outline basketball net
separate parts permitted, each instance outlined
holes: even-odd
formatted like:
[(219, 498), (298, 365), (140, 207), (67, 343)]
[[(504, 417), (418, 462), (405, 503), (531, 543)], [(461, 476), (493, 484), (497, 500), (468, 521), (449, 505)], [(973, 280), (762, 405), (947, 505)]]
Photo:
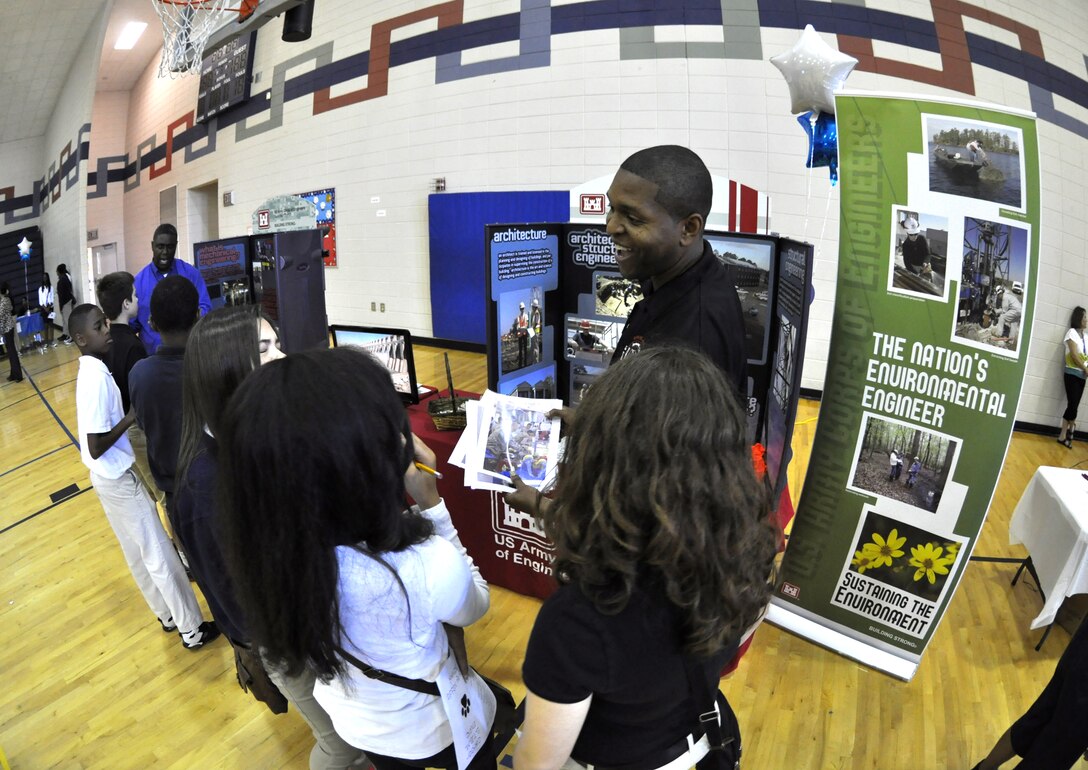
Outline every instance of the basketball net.
[[(231, 7), (232, 0), (152, 0), (152, 4), (161, 20), (163, 29), (163, 48), (159, 66), (159, 78), (182, 76), (192, 73), (200, 74), (204, 49), (210, 35), (221, 26), (222, 19), (229, 12), (240, 12), (239, 7)], [(243, 6), (248, 6), (249, 2), (243, 2)]]

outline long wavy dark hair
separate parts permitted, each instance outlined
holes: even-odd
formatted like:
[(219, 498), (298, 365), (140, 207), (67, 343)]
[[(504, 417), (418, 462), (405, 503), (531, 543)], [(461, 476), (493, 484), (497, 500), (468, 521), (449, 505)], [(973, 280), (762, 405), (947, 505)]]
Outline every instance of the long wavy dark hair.
[(1080, 329), (1081, 324), (1083, 323), (1084, 317), (1086, 311), (1084, 307), (1078, 306), (1072, 310), (1070, 327), (1074, 329)]
[(545, 527), (557, 546), (556, 573), (579, 586), (602, 614), (614, 614), (625, 608), (638, 582), (647, 579), (659, 583), (682, 618), (686, 651), (708, 656), (724, 649), (758, 618), (769, 600), (776, 535), (769, 518), (769, 495), (755, 475), (745, 429), (745, 415), (723, 373), (703, 353), (683, 348), (648, 348), (613, 365), (594, 384), (578, 408), (561, 467), (556, 497), (545, 519)]
[(205, 425), (215, 438), (219, 436), (221, 416), (228, 400), (238, 387), (260, 365), (259, 330), (262, 314), (258, 306), (238, 306), (215, 309), (197, 321), (189, 335), (183, 360), (182, 395), (182, 425), (177, 469), (174, 475), (179, 489), (191, 464), (202, 449)]
[(351, 546), (382, 564), (382, 553), (402, 551), (434, 534), (433, 524), (416, 510), (406, 512), (404, 477), (413, 454), (406, 412), (386, 370), (368, 353), (347, 348), (297, 353), (265, 365), (244, 381), (226, 407), (220, 425), (221, 528), (228, 564), (253, 637), (271, 659), (293, 674), (308, 666), (323, 681), (343, 672), (344, 665), (335, 652), (343, 637), (339, 611), (337, 546)]

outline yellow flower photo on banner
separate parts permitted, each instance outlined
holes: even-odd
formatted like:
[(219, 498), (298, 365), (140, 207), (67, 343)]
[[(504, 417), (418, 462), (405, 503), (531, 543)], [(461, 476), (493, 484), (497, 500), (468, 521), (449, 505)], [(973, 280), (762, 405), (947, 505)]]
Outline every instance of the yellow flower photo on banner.
[(955, 559), (954, 555), (950, 557), (942, 557), (943, 549), (930, 543), (919, 546), (915, 546), (911, 548), (912, 557), (908, 563), (917, 568), (914, 577), (914, 581), (920, 581), (924, 575), (931, 585), (936, 582), (936, 575), (948, 575), (949, 567)]
[(868, 547), (874, 544), (867, 544), (862, 550), (855, 551), (854, 557), (852, 561), (852, 565), (857, 568), (858, 574), (863, 574), (867, 569), (871, 569), (876, 555), (874, 551), (868, 550)]
[(891, 566), (893, 559), (904, 555), (902, 548), (906, 541), (906, 537), (899, 537), (897, 529), (892, 529), (885, 540), (877, 531), (872, 534), (873, 543), (866, 543), (863, 549), (868, 550), (872, 547), (871, 553), (875, 552), (876, 556), (872, 567)]

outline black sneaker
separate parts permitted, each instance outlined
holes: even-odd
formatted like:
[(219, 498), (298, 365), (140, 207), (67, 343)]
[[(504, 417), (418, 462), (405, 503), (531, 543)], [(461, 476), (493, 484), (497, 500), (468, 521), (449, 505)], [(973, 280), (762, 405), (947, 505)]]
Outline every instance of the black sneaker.
[(213, 641), (220, 636), (220, 632), (214, 621), (208, 621), (200, 624), (192, 639), (187, 640), (185, 634), (179, 634), (183, 640), (183, 645), (187, 650), (194, 651), (198, 650)]
[(171, 616), (167, 621), (163, 621), (157, 618), (164, 632), (169, 633), (177, 631), (177, 627)]

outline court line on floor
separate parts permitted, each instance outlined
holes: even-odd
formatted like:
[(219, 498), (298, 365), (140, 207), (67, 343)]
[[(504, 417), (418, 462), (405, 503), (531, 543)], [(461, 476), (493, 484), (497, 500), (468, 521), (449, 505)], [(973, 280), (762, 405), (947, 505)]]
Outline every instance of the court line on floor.
[(78, 496), (94, 488), (89, 486), (85, 488), (80, 489), (72, 494), (57, 501), (42, 509), (27, 516), (0, 530), (0, 535), (26, 522), (31, 520), (44, 513), (49, 511)]
[(0, 407), (0, 412), (16, 406), (23, 403), (28, 400), (31, 400), (35, 398), (35, 394), (31, 393), (20, 399), (19, 400), (8, 403), (2, 407)]
[(79, 442), (53, 408), (41, 389), (39, 388), (32, 375), (28, 372), (27, 378), (45, 406), (57, 423), (69, 438), (72, 444), (81, 451)]
[(69, 445), (63, 445), (40, 456), (25, 462), (0, 474), (0, 478), (14, 472), (31, 464), (47, 457), (57, 452), (70, 448)]

